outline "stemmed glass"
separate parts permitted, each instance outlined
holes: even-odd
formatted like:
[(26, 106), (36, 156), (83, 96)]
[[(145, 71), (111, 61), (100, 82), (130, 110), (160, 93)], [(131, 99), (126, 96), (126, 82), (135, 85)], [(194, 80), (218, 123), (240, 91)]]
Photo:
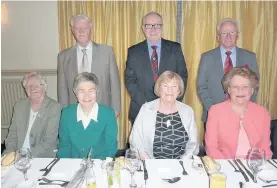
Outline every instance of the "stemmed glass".
[(265, 154), (264, 150), (263, 150), (259, 148), (251, 148), (248, 152), (248, 154), (246, 158), (247, 160), (247, 164), (249, 168), (253, 171), (254, 178), (254, 182), (257, 183), (257, 176), (258, 172), (262, 170), (262, 169), (265, 164)]
[(28, 180), (27, 175), (27, 171), (31, 166), (32, 157), (29, 148), (24, 148), (20, 149), (17, 153), (15, 163), (14, 165), (17, 170), (23, 173), (25, 181), (27, 181)]
[(131, 182), (130, 187), (132, 188), (136, 188), (137, 186), (134, 181), (133, 177), (135, 173), (138, 169), (140, 164), (139, 155), (139, 154), (138, 150), (134, 149), (128, 149), (127, 151), (126, 149), (125, 160), (125, 168), (130, 172), (131, 176)]

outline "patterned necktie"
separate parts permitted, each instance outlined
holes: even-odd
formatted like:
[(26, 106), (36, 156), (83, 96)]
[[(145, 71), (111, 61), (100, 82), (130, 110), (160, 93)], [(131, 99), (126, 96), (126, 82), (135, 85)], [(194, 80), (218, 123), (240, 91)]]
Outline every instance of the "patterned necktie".
[[(233, 66), (232, 61), (230, 57), (230, 56), (232, 52), (230, 51), (228, 51), (225, 53), (227, 56), (225, 60), (224, 67), (224, 73), (228, 72)], [(226, 93), (226, 99), (227, 101), (230, 97), (228, 93)]]
[(83, 72), (88, 72), (88, 58), (86, 52), (87, 49), (83, 49), (81, 50), (83, 53), (82, 63), (81, 66), (80, 73)]
[(151, 64), (154, 77), (154, 81), (156, 81), (158, 78), (158, 58), (156, 48), (157, 50), (157, 46), (151, 46), (151, 47), (153, 50), (151, 57)]
[(231, 68), (233, 67), (232, 61), (230, 57), (230, 56), (232, 52), (230, 51), (228, 51), (225, 53), (227, 56), (225, 60), (224, 67), (224, 73), (228, 72), (230, 69)]

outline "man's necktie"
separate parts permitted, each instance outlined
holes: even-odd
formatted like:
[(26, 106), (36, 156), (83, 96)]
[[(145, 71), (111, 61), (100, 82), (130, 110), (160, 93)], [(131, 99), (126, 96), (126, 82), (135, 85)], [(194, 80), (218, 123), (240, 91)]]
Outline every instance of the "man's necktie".
[(81, 51), (83, 52), (83, 56), (82, 61), (80, 73), (83, 72), (88, 72), (89, 71), (88, 68), (88, 58), (86, 52), (87, 49), (82, 49)]
[(225, 53), (227, 56), (225, 60), (224, 67), (224, 73), (228, 72), (230, 69), (231, 68), (233, 67), (232, 61), (230, 57), (230, 56), (232, 52), (230, 51), (228, 51)]
[(153, 50), (151, 57), (151, 64), (154, 77), (154, 81), (156, 81), (158, 78), (158, 58), (156, 48), (157, 50), (157, 46), (151, 46)]
[[(227, 56), (225, 60), (224, 67), (224, 73), (227, 73), (233, 66), (232, 61), (230, 57), (230, 56), (232, 52), (230, 51), (228, 51), (225, 53)], [(230, 97), (229, 94), (226, 93), (226, 99), (227, 101)]]

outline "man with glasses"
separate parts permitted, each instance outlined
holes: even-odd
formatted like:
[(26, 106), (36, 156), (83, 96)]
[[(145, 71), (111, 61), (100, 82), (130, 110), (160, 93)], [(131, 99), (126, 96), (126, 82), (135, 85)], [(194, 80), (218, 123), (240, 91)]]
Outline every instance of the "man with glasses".
[[(145, 35), (146, 40), (135, 45), (130, 47), (128, 50), (128, 55), (126, 64), (125, 77), (125, 81), (127, 89), (131, 97), (131, 101), (129, 113), (129, 118), (133, 124), (141, 106), (145, 103), (153, 100), (158, 97), (154, 94), (154, 85), (159, 75), (168, 70), (175, 72), (180, 75), (183, 80), (184, 84), (184, 88), (186, 88), (187, 82), (187, 70), (185, 60), (182, 51), (181, 46), (179, 43), (163, 39), (162, 37), (163, 25), (163, 21), (162, 16), (155, 12), (150, 12), (143, 17), (142, 22), (142, 29)], [(182, 95), (179, 99), (180, 100), (184, 99)]]
[(98, 95), (97, 100), (98, 103), (108, 106), (114, 109), (117, 117), (119, 115), (121, 107), (121, 94), (119, 72), (113, 50), (114, 49), (110, 46), (96, 43), (90, 40), (92, 29), (92, 21), (86, 15), (80, 14), (72, 17), (70, 22), (72, 31), (77, 44), (59, 53), (58, 58), (58, 99), (62, 107), (66, 107), (71, 104), (77, 103), (76, 97), (73, 92), (73, 81), (76, 75), (83, 72), (91, 72), (95, 74), (99, 80), (99, 84), (100, 86)]
[[(238, 38), (239, 30), (237, 21), (233, 19), (229, 18), (224, 18), (217, 26), (217, 39), (219, 43), (219, 47), (216, 48), (202, 54), (198, 73), (197, 90), (198, 94), (203, 105), (203, 112), (202, 119), (204, 123), (204, 129), (207, 119), (207, 115), (209, 108), (213, 105), (224, 101), (229, 99), (229, 95), (224, 92), (221, 82), (224, 74), (232, 67), (236, 67), (241, 66), (252, 69), (259, 76), (258, 68), (256, 60), (256, 55), (252, 52), (237, 47), (236, 44)], [(256, 101), (256, 91), (251, 100)]]

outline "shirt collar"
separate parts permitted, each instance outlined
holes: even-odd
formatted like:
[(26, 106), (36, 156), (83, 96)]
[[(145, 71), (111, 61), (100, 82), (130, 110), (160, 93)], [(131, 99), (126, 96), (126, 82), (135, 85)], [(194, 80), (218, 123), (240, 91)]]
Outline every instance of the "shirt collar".
[(152, 50), (151, 46), (157, 46), (158, 49), (162, 48), (161, 47), (161, 40), (160, 40), (156, 43), (154, 44), (147, 40), (148, 48), (151, 48)]
[[(89, 41), (88, 45), (86, 46), (85, 49), (90, 50), (92, 49), (92, 41)], [(77, 48), (80, 52), (83, 48), (84, 50), (84, 47), (83, 47), (78, 44), (77, 43)]]
[(79, 104), (78, 103), (77, 110), (77, 122), (78, 122), (82, 120), (82, 121), (89, 118), (90, 119), (95, 121), (98, 122), (97, 118), (98, 114), (98, 107), (99, 109), (98, 103), (95, 103), (92, 108), (89, 114), (87, 115), (89, 116), (86, 116), (82, 109), (81, 105)]
[(220, 46), (221, 53), (224, 54), (228, 51), (231, 51), (233, 55), (236, 51), (236, 46), (234, 47), (230, 50), (226, 50), (224, 47)]

